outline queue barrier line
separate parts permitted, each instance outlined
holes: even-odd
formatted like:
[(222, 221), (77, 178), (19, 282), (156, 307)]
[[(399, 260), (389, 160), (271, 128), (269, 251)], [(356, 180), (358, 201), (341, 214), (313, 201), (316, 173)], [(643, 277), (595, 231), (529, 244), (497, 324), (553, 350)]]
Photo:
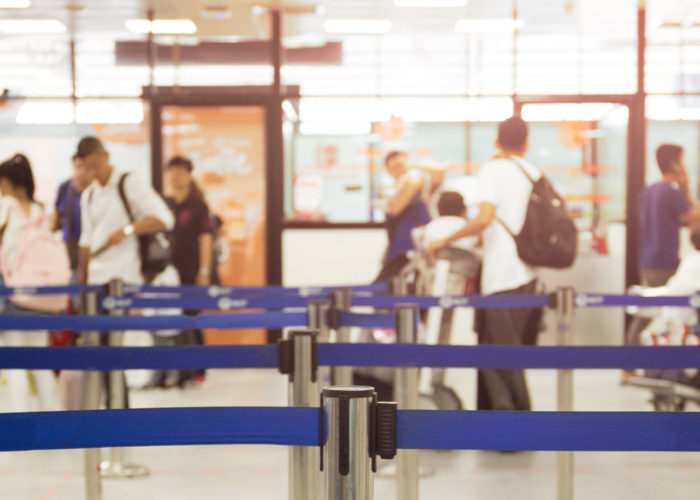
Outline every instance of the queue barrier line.
[[(305, 297), (327, 295), (338, 289), (348, 289), (358, 293), (388, 293), (390, 288), (385, 282), (371, 285), (352, 286), (286, 287), (277, 285), (254, 287), (231, 287), (215, 285), (208, 286), (186, 285), (175, 286), (125, 285), (125, 292), (131, 294), (150, 293), (202, 297), (245, 296), (256, 298), (268, 296), (283, 296), (288, 295)], [(68, 294), (75, 295), (85, 291), (106, 291), (106, 285), (68, 285), (70, 286), (46, 287), (0, 287), (0, 296), (25, 295), (45, 295)]]
[(491, 369), (673, 369), (700, 368), (700, 346), (666, 346), (662, 348), (653, 348), (645, 346), (545, 346), (473, 345), (469, 346), (406, 344), (319, 344), (319, 364), (325, 366), (382, 367), (468, 368)]
[(321, 296), (326, 296), (339, 289), (347, 289), (357, 293), (388, 293), (391, 287), (386, 283), (378, 283), (370, 285), (350, 286), (331, 286), (287, 287), (274, 285), (262, 287), (231, 287), (215, 285), (208, 286), (184, 285), (169, 287), (145, 285), (141, 286), (125, 285), (125, 291), (130, 294), (137, 293), (160, 293), (177, 294), (188, 297), (194, 296), (207, 297), (239, 296), (246, 295), (251, 297), (297, 295), (302, 297)]
[(5, 451), (115, 447), (221, 444), (267, 444), (296, 446), (319, 445), (319, 408), (259, 407), (196, 407), (192, 408), (180, 408), (12, 413), (0, 414), (0, 451)]
[(307, 314), (302, 312), (269, 312), (258, 314), (208, 314), (193, 316), (180, 315), (162, 316), (80, 316), (58, 315), (0, 315), (0, 330), (49, 330), (53, 331), (70, 330), (77, 332), (92, 331), (102, 332), (144, 330), (148, 331), (216, 328), (223, 329), (272, 328), (282, 328), (292, 326), (303, 326), (307, 324)]
[[(607, 346), (599, 347), (577, 346), (558, 347), (550, 346), (506, 346), (486, 345), (464, 346), (403, 344), (322, 344), (318, 345), (318, 361), (321, 366), (465, 368), (494, 369), (673, 369), (700, 368), (700, 346), (670, 346), (659, 348), (636, 346)], [(157, 347), (0, 347), (0, 369), (61, 369), (102, 371), (136, 369), (212, 369), (235, 368), (278, 368), (280, 357), (278, 344), (246, 346), (181, 346)]]
[(700, 451), (700, 412), (675, 413), (665, 412), (519, 412), (406, 410), (398, 412), (397, 425), (398, 448), (421, 449), (458, 449), (548, 451), (668, 451), (693, 452)]
[(103, 371), (138, 369), (167, 370), (172, 369), (189, 370), (212, 369), (279, 368), (279, 350), (276, 344), (266, 345), (210, 346), (126, 347), (12, 347), (0, 348), (0, 369), (22, 369), (33, 370), (40, 369), (63, 370)]
[[(201, 407), (147, 409), (17, 413), (0, 413), (0, 451), (152, 446), (232, 444), (258, 444), (292, 446), (316, 446), (320, 445), (319, 408), (261, 407)], [(674, 451), (687, 452), (700, 451), (700, 413), (632, 412), (524, 412), (400, 410), (397, 416), (397, 446), (402, 449), (532, 450), (599, 451)]]
[(297, 296), (280, 297), (239, 298), (226, 296), (218, 298), (194, 297), (183, 298), (179, 297), (152, 297), (138, 298), (122, 297), (118, 298), (112, 297), (104, 297), (101, 302), (102, 308), (106, 310), (125, 309), (146, 309), (169, 308), (200, 310), (219, 310), (223, 311), (249, 309), (281, 310), (288, 308), (306, 309), (310, 300), (318, 300), (326, 298), (322, 296), (296, 297)]

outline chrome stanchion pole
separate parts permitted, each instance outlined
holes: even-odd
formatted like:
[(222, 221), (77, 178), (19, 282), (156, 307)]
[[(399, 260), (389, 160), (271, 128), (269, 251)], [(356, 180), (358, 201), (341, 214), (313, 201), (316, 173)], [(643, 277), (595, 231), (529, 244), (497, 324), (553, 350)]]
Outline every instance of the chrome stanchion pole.
[[(556, 293), (557, 329), (557, 345), (564, 346), (574, 346), (574, 303), (575, 293), (573, 288), (558, 288)], [(558, 466), (557, 479), (557, 500), (572, 500), (574, 493), (574, 456), (572, 451), (559, 451), (557, 459)], [(574, 407), (573, 394), (574, 387), (573, 376), (573, 370), (558, 370), (557, 397), (557, 411), (573, 411)]]
[[(282, 367), (282, 357), (287, 361), (287, 370), (289, 374), (289, 407), (318, 407), (320, 403), (317, 376), (318, 357), (317, 340), (318, 331), (309, 330), (292, 330), (289, 334), (289, 339), (280, 344), (280, 358)], [(320, 492), (320, 474), (318, 470), (319, 458), (319, 449), (315, 447), (308, 447), (294, 446), (289, 449), (289, 500), (317, 500)]]
[[(329, 300), (319, 300), (308, 302), (308, 315), (307, 324), (309, 329), (318, 331), (317, 341), (320, 343), (328, 343), (330, 339), (330, 334), (328, 322), (328, 313), (330, 310), (331, 304)], [(319, 367), (318, 372), (319, 387), (323, 388), (332, 385), (331, 378), (331, 371), (329, 367)]]
[[(399, 451), (397, 457), (397, 500), (417, 500), (419, 496), (419, 458), (417, 450), (404, 450)], [(395, 381), (396, 400), (399, 410), (419, 409), (418, 397), (418, 368), (400, 368), (396, 370)], [(419, 311), (417, 307), (412, 305), (398, 305), (396, 309), (396, 334), (398, 343), (417, 343), (417, 329), (416, 321)]]
[[(109, 448), (109, 460), (101, 463), (101, 472), (103, 477), (114, 478), (126, 478), (143, 477), (150, 474), (149, 468), (143, 466), (124, 463), (124, 448)], [(127, 389), (123, 371), (112, 371), (108, 373), (109, 397), (109, 409), (124, 409), (126, 405)], [(108, 288), (108, 296), (114, 299), (124, 297), (124, 283), (119, 279), (110, 281)], [(122, 347), (124, 335), (122, 331), (109, 332), (109, 347)], [(113, 316), (125, 316), (125, 311), (117, 307), (108, 313)]]
[[(102, 492), (100, 470), (101, 452), (100, 448), (89, 448), (84, 450), (84, 461), (86, 496), (86, 500), (102, 500)], [(87, 410), (99, 410), (100, 404), (101, 371), (85, 371), (83, 375), (82, 394), (82, 409)], [(99, 293), (95, 290), (83, 291), (81, 298), (81, 314), (88, 316), (97, 316), (99, 312)], [(82, 337), (82, 345), (92, 347), (100, 345), (100, 332), (83, 332)]]
[[(332, 303), (333, 307), (337, 313), (344, 311), (350, 311), (352, 299), (352, 291), (348, 289), (340, 289), (333, 292)], [(334, 385), (339, 385), (348, 386), (353, 384), (353, 372), (351, 367), (339, 366), (341, 367), (334, 367), (332, 371), (332, 380)], [(350, 343), (350, 328), (336, 325), (336, 342), (341, 343)]]
[(323, 390), (321, 401), (320, 414), (321, 469), (324, 475), (321, 500), (373, 500), (373, 474), (376, 470), (376, 456), (391, 460), (396, 454), (396, 403), (378, 402), (373, 388), (364, 386), (333, 386)]

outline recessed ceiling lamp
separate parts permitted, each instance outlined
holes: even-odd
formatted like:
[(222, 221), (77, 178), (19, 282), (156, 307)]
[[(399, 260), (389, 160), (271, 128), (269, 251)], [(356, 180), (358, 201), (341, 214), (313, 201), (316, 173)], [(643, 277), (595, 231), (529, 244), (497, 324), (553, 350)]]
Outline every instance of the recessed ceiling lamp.
[(458, 33), (503, 33), (512, 32), (524, 25), (522, 20), (507, 19), (465, 19), (458, 21), (455, 27), (455, 31)]
[(153, 34), (162, 35), (193, 34), (197, 32), (197, 27), (191, 20), (185, 19), (157, 19), (152, 22), (146, 19), (135, 19), (126, 21), (126, 27), (130, 32), (138, 34), (147, 34), (152, 31)]
[(66, 26), (58, 20), (44, 19), (2, 19), (0, 22), (0, 33), (9, 34), (60, 34), (66, 32)]
[(27, 8), (31, 6), (31, 0), (0, 0), (0, 9), (23, 9)]
[(391, 32), (391, 21), (384, 19), (327, 19), (324, 23), (324, 30), (329, 33), (346, 34), (383, 34)]
[(466, 6), (469, 0), (394, 0), (394, 4), (396, 7), (417, 8), (453, 8)]

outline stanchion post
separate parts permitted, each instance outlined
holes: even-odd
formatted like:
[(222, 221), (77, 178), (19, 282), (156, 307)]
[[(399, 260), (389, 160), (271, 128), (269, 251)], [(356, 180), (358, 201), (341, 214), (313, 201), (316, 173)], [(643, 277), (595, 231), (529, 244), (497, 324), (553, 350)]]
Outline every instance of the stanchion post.
[[(89, 448), (84, 450), (84, 457), (86, 500), (102, 500), (101, 478), (100, 473), (101, 451), (99, 448)], [(86, 410), (99, 410), (100, 404), (101, 371), (87, 371), (83, 374), (82, 397), (82, 408)], [(95, 290), (86, 290), (81, 293), (81, 314), (87, 316), (97, 316), (99, 312), (99, 293)], [(100, 332), (83, 332), (82, 337), (83, 345), (88, 347), (99, 346), (100, 342)]]
[[(317, 300), (308, 302), (308, 313), (307, 325), (309, 329), (318, 331), (317, 341), (320, 343), (328, 343), (330, 339), (330, 335), (328, 321), (328, 314), (332, 305), (329, 300)], [(323, 388), (331, 385), (331, 371), (329, 367), (319, 367), (318, 372), (319, 387)]]
[[(399, 450), (397, 457), (397, 500), (417, 500), (419, 496), (419, 461), (418, 450)], [(398, 409), (403, 410), (418, 409), (418, 368), (400, 368), (396, 370), (395, 381), (396, 398)], [(417, 327), (416, 323), (418, 311), (417, 307), (413, 305), (397, 305), (396, 310), (396, 334), (398, 343), (417, 343)]]
[[(558, 289), (556, 293), (557, 328), (557, 345), (562, 346), (574, 346), (574, 306), (575, 292), (573, 288), (567, 287)], [(559, 451), (557, 461), (558, 465), (557, 482), (557, 500), (572, 500), (574, 492), (574, 456), (572, 451)], [(558, 370), (557, 397), (557, 411), (573, 411), (574, 407), (573, 394), (574, 389), (573, 376), (573, 370)]]
[[(332, 304), (336, 313), (344, 311), (350, 311), (352, 304), (352, 291), (348, 289), (339, 289), (334, 291), (332, 298)], [(350, 386), (353, 382), (353, 372), (351, 367), (342, 366), (338, 367), (334, 367), (332, 371), (332, 380), (334, 385), (345, 386)], [(350, 328), (342, 326), (336, 325), (336, 342), (341, 343), (350, 343)]]
[[(145, 466), (124, 464), (124, 448), (109, 448), (109, 460), (101, 463), (101, 472), (103, 477), (118, 478), (126, 478), (143, 477), (149, 475), (150, 471)], [(108, 373), (109, 397), (109, 409), (124, 409), (127, 397), (127, 390), (125, 378), (123, 371), (112, 371)], [(124, 297), (125, 289), (123, 281), (119, 279), (114, 279), (108, 285), (108, 295), (112, 298)], [(122, 347), (124, 332), (118, 331), (108, 333), (109, 347)], [(119, 308), (115, 308), (108, 313), (113, 316), (122, 316), (127, 313)]]
[[(289, 334), (289, 339), (284, 341), (280, 345), (280, 367), (286, 364), (286, 370), (289, 374), (289, 407), (318, 407), (320, 402), (317, 376), (318, 358), (317, 331), (311, 330), (292, 330)], [(290, 447), (289, 456), (289, 500), (317, 500), (320, 492), (320, 475), (318, 470), (319, 458), (319, 449), (315, 447), (307, 447), (296, 446)]]
[(374, 388), (363, 386), (333, 386), (323, 390), (320, 411), (320, 422), (321, 468), (324, 477), (321, 500), (373, 500), (373, 474), (376, 470), (376, 455), (386, 459), (394, 458), (396, 454), (396, 403), (377, 402)]

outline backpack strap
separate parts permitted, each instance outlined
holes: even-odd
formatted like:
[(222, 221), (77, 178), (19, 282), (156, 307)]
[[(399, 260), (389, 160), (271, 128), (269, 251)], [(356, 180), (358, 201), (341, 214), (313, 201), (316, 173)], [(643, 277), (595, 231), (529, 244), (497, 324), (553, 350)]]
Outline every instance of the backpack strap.
[(134, 217), (125, 192), (125, 183), (126, 179), (129, 174), (125, 172), (120, 178), (118, 185), (118, 191), (120, 198), (128, 216), (129, 220), (133, 223), (134, 221)]
[[(511, 156), (507, 158), (516, 165), (530, 182), (534, 186), (536, 182), (529, 174), (520, 162), (516, 158)], [(496, 215), (495, 217), (500, 223), (512, 238), (515, 239), (517, 235), (514, 234), (501, 218)]]
[(75, 226), (74, 221), (75, 209), (74, 204), (75, 206), (76, 191), (71, 187), (68, 192), (67, 207), (66, 212), (68, 239), (68, 241), (74, 241), (73, 234)]

